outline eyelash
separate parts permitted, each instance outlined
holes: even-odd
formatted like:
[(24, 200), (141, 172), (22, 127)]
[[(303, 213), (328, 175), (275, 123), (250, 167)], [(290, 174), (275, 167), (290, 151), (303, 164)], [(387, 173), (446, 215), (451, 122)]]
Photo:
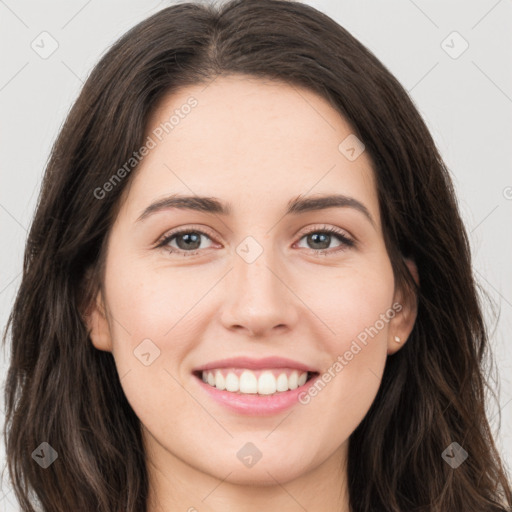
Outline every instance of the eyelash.
[[(317, 255), (334, 254), (355, 246), (356, 244), (354, 240), (348, 237), (341, 231), (335, 228), (325, 226), (322, 228), (315, 228), (300, 235), (299, 242), (303, 238), (313, 233), (322, 234), (335, 235), (341, 243), (339, 247), (332, 249), (324, 249), (320, 250), (308, 249)], [(203, 235), (211, 239), (214, 238), (202, 230), (191, 227), (172, 232), (161, 239), (157, 244), (155, 248), (163, 248), (169, 253), (182, 253), (183, 257), (196, 256), (202, 249), (198, 249), (194, 251), (185, 251), (180, 249), (170, 248), (167, 244), (180, 235), (193, 233)]]

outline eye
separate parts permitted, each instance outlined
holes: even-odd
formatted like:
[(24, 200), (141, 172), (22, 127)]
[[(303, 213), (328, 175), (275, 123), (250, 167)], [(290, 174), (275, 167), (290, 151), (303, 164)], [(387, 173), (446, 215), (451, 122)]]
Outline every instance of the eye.
[[(312, 245), (312, 250), (320, 255), (330, 253), (334, 253), (355, 246), (355, 241), (347, 236), (344, 232), (335, 228), (325, 226), (320, 229), (313, 229), (303, 234), (299, 241), (305, 238), (307, 243)], [(328, 250), (333, 238), (339, 240), (340, 244), (332, 250)]]
[[(324, 226), (321, 228), (311, 229), (302, 235), (298, 242), (305, 238), (307, 242), (313, 246), (309, 249), (318, 255), (331, 254), (355, 246), (355, 241), (347, 236), (343, 231), (332, 227)], [(201, 242), (203, 237), (211, 241), (212, 237), (207, 233), (201, 230), (190, 227), (172, 232), (164, 237), (157, 243), (156, 248), (163, 248), (170, 253), (180, 253), (184, 256), (193, 256), (199, 253)], [(329, 248), (333, 239), (337, 239), (340, 243), (337, 247)]]
[[(181, 253), (185, 256), (191, 256), (197, 254), (201, 242), (201, 238), (204, 237), (211, 240), (211, 237), (206, 233), (200, 230), (188, 228), (186, 228), (171, 233), (164, 237), (156, 246), (164, 248), (171, 253)], [(177, 246), (170, 245), (175, 242)]]

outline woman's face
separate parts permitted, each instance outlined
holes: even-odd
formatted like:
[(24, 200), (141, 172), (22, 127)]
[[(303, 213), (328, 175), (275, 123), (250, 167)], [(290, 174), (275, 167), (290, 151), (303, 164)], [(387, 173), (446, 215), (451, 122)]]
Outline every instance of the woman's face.
[[(387, 355), (401, 348), (414, 324), (415, 314), (396, 289), (392, 269), (383, 238), (376, 186), (369, 157), (354, 137), (351, 127), (324, 99), (302, 88), (238, 76), (217, 78), (209, 85), (191, 86), (167, 97), (151, 118), (141, 162), (123, 199), (121, 209), (109, 236), (104, 279), (104, 295), (100, 293), (90, 321), (91, 339), (97, 349), (112, 351), (125, 395), (144, 427), (143, 434), (151, 463), (163, 471), (179, 468), (234, 483), (281, 484), (323, 470), (332, 475), (345, 459), (348, 438), (366, 414), (379, 388)], [(213, 362), (211, 383), (218, 371), (221, 391), (201, 379), (195, 371)], [(303, 384), (302, 369), (314, 371), (316, 378)], [(339, 195), (336, 203), (311, 202), (332, 195)], [(182, 196), (193, 198), (173, 205), (164, 200)], [(262, 358), (287, 358), (288, 362), (269, 361), (258, 364)], [(216, 361), (237, 357), (252, 360), (222, 363)], [(179, 229), (184, 233), (164, 240)], [(298, 386), (294, 391), (271, 391)], [(241, 383), (245, 393), (233, 391)]]

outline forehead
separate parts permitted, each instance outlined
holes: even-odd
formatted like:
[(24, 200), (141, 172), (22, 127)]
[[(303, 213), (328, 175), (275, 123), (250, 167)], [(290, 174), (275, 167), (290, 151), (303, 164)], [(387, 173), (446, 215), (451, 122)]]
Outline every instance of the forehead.
[(154, 146), (142, 160), (130, 190), (142, 203), (170, 193), (208, 195), (219, 197), (232, 204), (251, 204), (260, 208), (264, 204), (282, 209), (282, 202), (298, 195), (337, 193), (349, 194), (364, 202), (378, 220), (377, 198), (371, 160), (364, 150), (356, 159), (348, 159), (345, 150), (347, 137), (354, 137), (354, 129), (325, 99), (306, 89), (280, 82), (236, 75), (227, 77), (217, 77), (213, 82), (184, 87), (165, 96), (149, 119), (146, 136), (154, 141)]

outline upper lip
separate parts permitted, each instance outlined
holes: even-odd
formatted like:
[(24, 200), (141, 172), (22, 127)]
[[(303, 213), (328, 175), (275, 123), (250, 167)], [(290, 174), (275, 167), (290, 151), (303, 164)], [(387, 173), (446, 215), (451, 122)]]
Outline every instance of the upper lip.
[(318, 371), (307, 365), (287, 358), (272, 356), (259, 359), (257, 359), (246, 357), (236, 357), (214, 361), (194, 368), (192, 372), (199, 372), (205, 370), (230, 367), (252, 369), (256, 370), (261, 369), (284, 368), (288, 368), (297, 369), (306, 372), (316, 373)]

